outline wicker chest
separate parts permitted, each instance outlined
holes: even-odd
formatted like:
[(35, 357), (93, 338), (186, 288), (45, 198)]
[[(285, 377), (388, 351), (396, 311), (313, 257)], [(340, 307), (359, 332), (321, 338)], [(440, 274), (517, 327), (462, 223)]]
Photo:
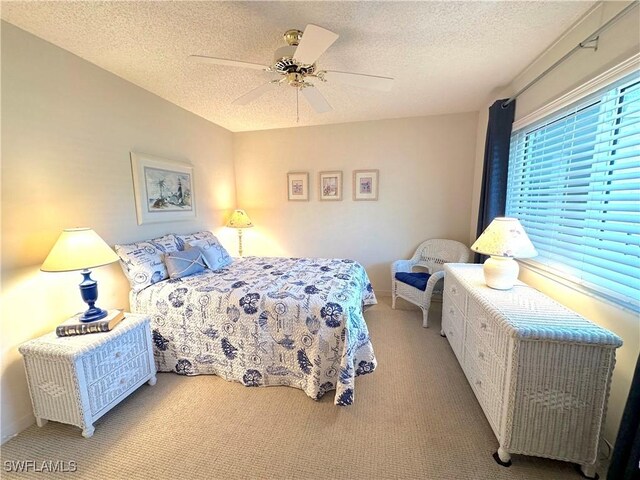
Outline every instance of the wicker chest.
[(127, 314), (125, 319), (113, 330), (109, 332), (65, 337), (58, 337), (52, 333), (25, 343), (18, 348), (24, 358), (29, 389), (37, 424), (42, 427), (49, 420), (75, 425), (82, 428), (82, 436), (91, 437), (94, 431), (93, 423), (147, 381), (152, 386), (157, 381), (148, 316)]
[(615, 350), (622, 345), (621, 339), (614, 334), (592, 323), (527, 285), (518, 283), (509, 291), (495, 290), (486, 286), (481, 265), (447, 264), (444, 290), (442, 328), (501, 446), (494, 456), (501, 465), (510, 466), (510, 454), (532, 455), (578, 463), (586, 476), (594, 477), (600, 435), (603, 426), (615, 357)]

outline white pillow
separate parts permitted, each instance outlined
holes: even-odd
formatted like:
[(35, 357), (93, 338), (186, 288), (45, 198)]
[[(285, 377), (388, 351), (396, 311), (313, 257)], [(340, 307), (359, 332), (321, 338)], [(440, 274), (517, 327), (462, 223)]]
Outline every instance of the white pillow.
[(211, 270), (216, 271), (225, 267), (232, 263), (232, 259), (226, 250), (214, 236), (213, 239), (207, 239), (191, 241), (185, 245), (185, 249), (188, 250), (194, 248), (199, 248), (201, 251), (207, 266)]
[(208, 231), (202, 231), (184, 235), (175, 235), (178, 245), (179, 250), (186, 250), (186, 245), (194, 242), (200, 240), (211, 240), (218, 241), (216, 237), (212, 233)]
[(120, 258), (120, 263), (125, 275), (129, 281), (131, 288), (134, 292), (140, 291), (148, 286), (169, 278), (167, 270), (162, 257), (166, 253), (177, 252), (179, 243), (175, 235), (169, 234), (155, 239), (128, 244), (120, 245), (115, 245), (115, 250)]

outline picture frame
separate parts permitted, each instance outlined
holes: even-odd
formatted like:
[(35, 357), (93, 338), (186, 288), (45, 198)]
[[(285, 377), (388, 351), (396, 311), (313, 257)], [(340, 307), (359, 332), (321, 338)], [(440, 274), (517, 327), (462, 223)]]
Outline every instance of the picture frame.
[(136, 210), (138, 225), (153, 223), (168, 222), (192, 219), (196, 217), (196, 200), (194, 188), (193, 166), (188, 163), (175, 161), (139, 152), (130, 152)]
[(369, 170), (357, 170), (353, 171), (353, 201), (378, 201), (379, 174), (379, 170), (375, 169)]
[(287, 181), (288, 201), (309, 201), (309, 190), (308, 186), (309, 182), (309, 172), (289, 172), (287, 175)]
[(342, 171), (325, 171), (323, 172), (319, 172), (319, 199), (322, 201), (338, 201), (342, 200)]

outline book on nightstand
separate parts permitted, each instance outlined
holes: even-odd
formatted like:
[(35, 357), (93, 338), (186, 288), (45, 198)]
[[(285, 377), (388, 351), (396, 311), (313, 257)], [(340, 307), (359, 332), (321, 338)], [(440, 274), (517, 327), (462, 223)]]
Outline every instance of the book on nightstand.
[(125, 318), (123, 310), (114, 309), (116, 310), (109, 310), (108, 315), (104, 318), (100, 320), (89, 322), (82, 322), (78, 319), (82, 316), (84, 312), (75, 315), (68, 320), (56, 327), (56, 335), (61, 337), (68, 336), (81, 335), (95, 333), (106, 332), (111, 330)]

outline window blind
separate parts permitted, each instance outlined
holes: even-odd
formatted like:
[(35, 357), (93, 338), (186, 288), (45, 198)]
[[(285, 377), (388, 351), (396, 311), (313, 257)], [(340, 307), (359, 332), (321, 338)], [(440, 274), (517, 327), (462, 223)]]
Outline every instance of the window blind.
[(636, 72), (533, 124), (512, 132), (507, 192), (506, 214), (520, 220), (540, 255), (529, 262), (579, 285), (594, 293), (640, 312), (640, 72)]

